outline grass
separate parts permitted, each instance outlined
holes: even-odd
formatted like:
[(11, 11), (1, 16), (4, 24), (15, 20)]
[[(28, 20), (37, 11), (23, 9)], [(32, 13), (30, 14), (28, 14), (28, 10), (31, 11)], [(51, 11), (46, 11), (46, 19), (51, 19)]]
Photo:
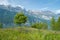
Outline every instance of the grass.
[(60, 40), (60, 32), (58, 31), (45, 30), (41, 30), (33, 28), (8, 28), (6, 29), (0, 29), (0, 40)]

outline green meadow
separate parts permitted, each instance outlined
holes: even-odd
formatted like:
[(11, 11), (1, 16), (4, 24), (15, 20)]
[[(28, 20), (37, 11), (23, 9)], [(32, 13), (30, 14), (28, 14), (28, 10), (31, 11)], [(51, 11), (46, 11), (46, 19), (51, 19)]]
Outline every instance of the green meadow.
[(48, 30), (39, 29), (31, 28), (19, 27), (20, 28), (16, 27), (18, 28), (12, 28), (0, 29), (0, 40), (60, 40), (60, 31), (56, 31)]

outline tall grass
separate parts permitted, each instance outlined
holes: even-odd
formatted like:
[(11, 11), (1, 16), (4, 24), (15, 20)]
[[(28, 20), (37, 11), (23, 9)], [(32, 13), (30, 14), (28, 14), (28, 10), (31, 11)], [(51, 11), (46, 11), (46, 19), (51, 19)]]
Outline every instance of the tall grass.
[(6, 29), (0, 29), (0, 40), (60, 40), (60, 32), (53, 31), (43, 30), (36, 29), (32, 28), (9, 28), (11, 29), (8, 28)]

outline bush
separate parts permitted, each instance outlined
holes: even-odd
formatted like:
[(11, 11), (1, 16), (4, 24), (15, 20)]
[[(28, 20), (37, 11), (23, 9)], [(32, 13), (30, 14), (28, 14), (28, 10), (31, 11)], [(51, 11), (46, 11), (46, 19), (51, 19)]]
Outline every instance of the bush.
[(3, 28), (3, 24), (1, 22), (0, 24), (0, 28)]
[(38, 23), (32, 24), (31, 28), (32, 27), (33, 28), (44, 29), (48, 29), (48, 25), (45, 23), (40, 22), (42, 23)]

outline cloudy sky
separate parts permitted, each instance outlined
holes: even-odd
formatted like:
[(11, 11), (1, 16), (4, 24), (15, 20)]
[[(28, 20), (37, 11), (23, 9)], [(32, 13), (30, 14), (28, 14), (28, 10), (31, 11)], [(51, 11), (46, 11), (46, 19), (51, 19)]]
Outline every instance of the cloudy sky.
[(43, 9), (47, 10), (45, 9), (54, 10), (58, 10), (60, 13), (60, 0), (0, 0), (0, 4), (5, 4), (5, 5), (9, 4), (14, 5), (19, 5), (24, 6), (24, 8), (32, 10), (41, 10), (39, 9), (45, 10)]

